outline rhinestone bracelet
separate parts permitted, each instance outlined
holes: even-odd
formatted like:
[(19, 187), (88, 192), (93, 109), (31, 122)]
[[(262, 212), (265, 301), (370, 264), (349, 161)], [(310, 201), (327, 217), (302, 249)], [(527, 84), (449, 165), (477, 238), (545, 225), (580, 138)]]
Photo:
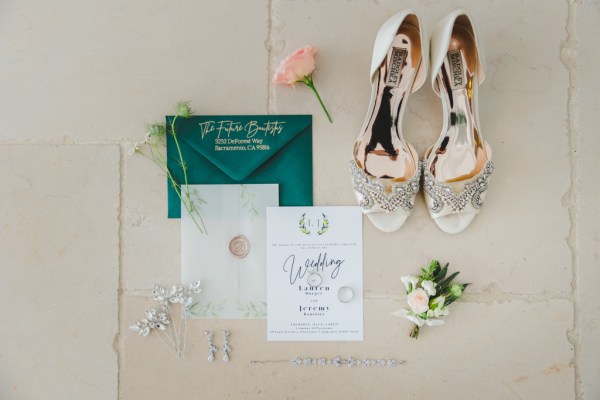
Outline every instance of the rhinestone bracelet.
[(338, 356), (331, 359), (327, 359), (323, 357), (313, 359), (309, 357), (299, 358), (298, 356), (290, 361), (286, 360), (263, 360), (265, 361), (255, 360), (249, 362), (252, 364), (281, 363), (290, 363), (296, 366), (308, 366), (312, 365), (327, 366), (325, 365), (338, 367), (343, 366), (353, 367), (364, 366), (393, 367), (406, 364), (406, 361), (402, 360), (388, 359), (356, 359), (352, 357), (344, 358)]

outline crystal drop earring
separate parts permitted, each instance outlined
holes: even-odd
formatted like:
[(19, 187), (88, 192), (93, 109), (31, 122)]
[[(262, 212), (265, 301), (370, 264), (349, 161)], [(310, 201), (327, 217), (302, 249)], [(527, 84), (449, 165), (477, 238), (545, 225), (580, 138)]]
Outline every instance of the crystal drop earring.
[(222, 358), (224, 362), (228, 362), (230, 360), (230, 356), (229, 354), (232, 350), (229, 344), (229, 337), (230, 333), (227, 331), (223, 331), (223, 345), (222, 350), (224, 353), (223, 358)]
[(213, 343), (212, 338), (213, 340), (213, 333), (208, 331), (205, 331), (205, 335), (207, 336), (208, 346), (208, 355), (209, 353), (208, 360), (210, 362), (214, 362), (215, 358), (215, 353), (217, 352), (217, 348)]

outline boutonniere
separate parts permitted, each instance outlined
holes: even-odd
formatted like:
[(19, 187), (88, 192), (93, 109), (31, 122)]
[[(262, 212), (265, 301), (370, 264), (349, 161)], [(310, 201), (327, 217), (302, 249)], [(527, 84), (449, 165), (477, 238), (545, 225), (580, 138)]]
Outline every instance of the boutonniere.
[(436, 326), (444, 324), (443, 318), (449, 314), (449, 305), (461, 297), (465, 289), (470, 284), (463, 284), (453, 283), (454, 278), (460, 273), (457, 272), (447, 275), (449, 263), (442, 267), (438, 261), (432, 260), (428, 268), (422, 268), (419, 276), (408, 275), (400, 277), (405, 286), (407, 295), (407, 302), (410, 309), (403, 309), (393, 312), (392, 315), (405, 318), (413, 322), (414, 326), (410, 333), (410, 337), (417, 339), (419, 334), (420, 329), (423, 325), (432, 326)]

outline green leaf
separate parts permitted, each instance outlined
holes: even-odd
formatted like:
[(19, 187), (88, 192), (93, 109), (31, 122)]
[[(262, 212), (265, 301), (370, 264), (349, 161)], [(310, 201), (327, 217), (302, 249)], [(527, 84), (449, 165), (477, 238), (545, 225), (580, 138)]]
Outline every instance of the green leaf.
[(447, 263), (446, 266), (442, 268), (441, 269), (439, 273), (436, 278), (436, 282), (437, 280), (438, 282), (444, 279), (447, 273), (448, 265)]
[(452, 281), (460, 272), (456, 271), (458, 272), (455, 272), (443, 280), (439, 282), (437, 286), (436, 287), (436, 291), (438, 287), (441, 290), (443, 290), (452, 283)]
[(445, 302), (445, 306), (447, 306), (454, 302), (457, 299), (451, 294), (449, 294), (446, 298)]

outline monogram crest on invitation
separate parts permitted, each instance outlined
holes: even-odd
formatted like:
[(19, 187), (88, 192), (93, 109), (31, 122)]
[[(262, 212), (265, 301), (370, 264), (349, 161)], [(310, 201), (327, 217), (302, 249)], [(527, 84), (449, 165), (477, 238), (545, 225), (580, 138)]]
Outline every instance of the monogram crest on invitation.
[(320, 217), (314, 223), (312, 219), (306, 217), (306, 213), (303, 213), (299, 221), (299, 228), (300, 232), (306, 235), (312, 235), (315, 228), (316, 230), (317, 235), (323, 235), (328, 232), (329, 226), (329, 220), (326, 214), (322, 213)]

